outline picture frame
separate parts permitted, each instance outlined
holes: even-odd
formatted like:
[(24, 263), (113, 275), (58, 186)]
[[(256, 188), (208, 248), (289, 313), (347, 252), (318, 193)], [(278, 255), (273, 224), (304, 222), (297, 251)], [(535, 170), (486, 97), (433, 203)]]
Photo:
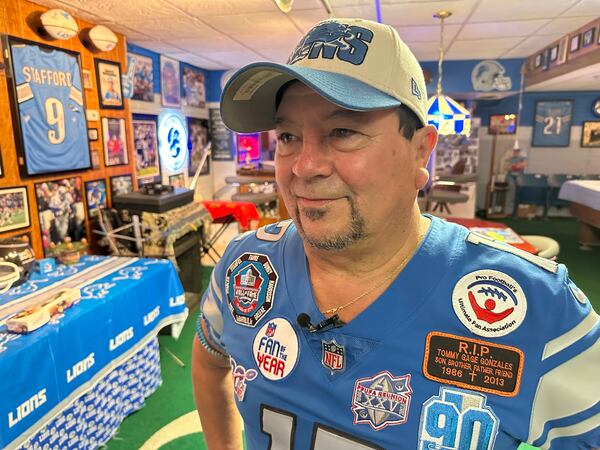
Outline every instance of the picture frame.
[(567, 36), (562, 37), (559, 42), (558, 56), (556, 61), (556, 65), (560, 65), (564, 64), (567, 60), (568, 51), (569, 37)]
[(534, 62), (534, 69), (536, 69), (542, 65), (542, 53), (538, 53), (535, 57)]
[(27, 190), (27, 186), (17, 186), (17, 187), (0, 188), (0, 233), (4, 232), (28, 227), (31, 225)]
[(494, 114), (489, 116), (488, 134), (493, 135), (511, 135), (516, 133), (517, 121), (517, 114), (511, 113), (509, 114)]
[(570, 37), (569, 52), (569, 53), (573, 53), (579, 50), (580, 46), (581, 36), (581, 34), (576, 34)]
[(126, 174), (124, 175), (116, 175), (110, 177), (110, 189), (111, 201), (118, 195), (124, 194), (128, 193), (133, 192), (133, 178), (131, 174)]
[(160, 157), (158, 149), (157, 128), (157, 120), (156, 116), (150, 116), (134, 115), (132, 122), (136, 168), (136, 173), (139, 183), (143, 184), (160, 179), (161, 172), (160, 161)]
[(108, 207), (108, 203), (105, 179), (101, 178), (101, 179), (92, 180), (84, 182), (86, 198), (88, 217), (97, 217), (99, 213), (99, 209)]
[(570, 143), (570, 136), (573, 108), (573, 100), (543, 100), (536, 102), (535, 107), (532, 142), (532, 146), (539, 147), (567, 147)]
[(70, 238), (72, 242), (77, 242), (86, 237), (86, 225), (85, 208), (83, 200), (83, 188), (81, 176), (34, 183), (42, 244), (46, 257), (51, 253), (54, 246), (63, 243), (66, 237)]
[(600, 121), (584, 121), (582, 125), (581, 147), (591, 148), (592, 147), (600, 147)]
[(101, 122), (102, 124), (103, 142), (104, 160), (105, 166), (116, 166), (128, 164), (128, 154), (125, 119), (121, 118), (113, 118), (103, 117)]
[(98, 89), (99, 105), (100, 109), (123, 109), (124, 105), (121, 82), (121, 67), (119, 63), (107, 60), (99, 59), (94, 59)]
[(559, 44), (557, 44), (550, 48), (550, 62), (555, 62), (558, 58), (559, 48)]
[(2, 156), (2, 152), (0, 147), (0, 178), (3, 178), (4, 176), (3, 163)]
[[(188, 176), (193, 177), (203, 156), (203, 149), (210, 140), (208, 120), (195, 118), (191, 117), (187, 117), (188, 135)], [(208, 175), (210, 172), (210, 158), (207, 158), (200, 172), (200, 175)]]
[(546, 48), (546, 49), (542, 51), (542, 57), (541, 66), (543, 70), (547, 70), (549, 69), (550, 59), (550, 48)]
[(10, 236), (12, 238), (21, 240), (23, 242), (27, 243), (31, 245), (32, 241), (31, 232), (28, 231), (20, 233)]
[(166, 107), (180, 107), (181, 105), (180, 70), (180, 66), (179, 61), (162, 55), (160, 56), (161, 92), (162, 105)]
[(154, 102), (154, 62), (152, 58), (146, 56), (133, 53), (128, 53), (135, 58), (133, 87), (132, 100), (148, 102)]
[[(83, 95), (81, 72), (81, 55), (77, 52), (19, 38), (5, 35), (3, 39), (7, 66), (6, 72), (19, 170), (22, 177), (34, 176), (85, 170), (91, 168), (91, 160), (87, 130), (85, 95)], [(35, 69), (32, 59), (39, 60), (70, 75), (69, 83), (64, 79), (59, 78), (56, 83), (42, 85), (31, 83), (31, 70)], [(26, 72), (25, 67), (31, 67)]]
[(581, 47), (584, 48), (589, 46), (593, 44), (594, 42), (596, 28), (595, 26), (591, 28), (582, 33), (581, 43)]
[(97, 169), (100, 168), (100, 159), (98, 151), (95, 149), (91, 151), (92, 159), (92, 167), (93, 169)]
[(82, 83), (85, 90), (93, 90), (92, 74), (90, 70), (84, 69), (82, 69)]
[(169, 176), (169, 184), (176, 188), (181, 188), (185, 187), (185, 178), (183, 173), (177, 173), (179, 174), (174, 174)]
[(198, 108), (206, 108), (205, 77), (204, 72), (192, 66), (184, 65), (183, 68), (183, 90), (184, 94), (183, 103), (186, 106)]
[(90, 142), (97, 141), (99, 138), (98, 129), (96, 128), (88, 128), (88, 138)]

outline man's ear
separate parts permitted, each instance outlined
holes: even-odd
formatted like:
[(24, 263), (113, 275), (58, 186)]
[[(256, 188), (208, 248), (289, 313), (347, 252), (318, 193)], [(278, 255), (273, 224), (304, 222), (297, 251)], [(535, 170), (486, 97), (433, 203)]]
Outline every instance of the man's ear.
[(436, 127), (432, 125), (428, 125), (416, 131), (413, 140), (416, 147), (416, 158), (420, 167), (425, 167), (437, 143), (438, 136)]

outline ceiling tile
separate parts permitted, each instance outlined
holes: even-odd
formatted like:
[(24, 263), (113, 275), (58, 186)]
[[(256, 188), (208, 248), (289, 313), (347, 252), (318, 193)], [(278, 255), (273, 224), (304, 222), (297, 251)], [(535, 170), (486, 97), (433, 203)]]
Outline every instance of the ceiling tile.
[[(459, 34), (457, 39), (476, 39), (495, 38), (528, 36), (547, 24), (551, 20), (547, 19), (535, 20), (513, 21), (509, 23), (505, 22), (466, 23)], [(507, 28), (510, 28), (510, 33), (507, 33)]]
[(500, 50), (506, 50), (519, 44), (524, 39), (521, 37), (511, 37), (509, 38), (483, 39), (471, 40), (456, 40), (453, 42), (448, 50), (449, 55), (451, 51), (454, 55), (458, 52), (465, 52), (468, 57), (468, 53), (479, 49)]
[[(395, 27), (403, 40), (408, 43), (423, 41), (434, 41), (439, 42), (440, 36), (440, 24), (424, 26), (399, 26)], [(462, 26), (457, 24), (453, 25), (449, 24), (444, 26), (444, 42), (450, 42), (455, 38), (457, 33)]]
[(587, 16), (590, 21), (598, 16), (600, 9), (600, 0), (581, 0), (563, 14), (562, 17)]
[(282, 13), (275, 11), (276, 12), (260, 13), (241, 14), (222, 16), (215, 16), (207, 17), (204, 22), (222, 32), (234, 36), (238, 33), (245, 31), (248, 33), (264, 34), (274, 37), (280, 34), (286, 34), (296, 32), (297, 30), (292, 21), (287, 17), (282, 15)]
[(469, 22), (490, 22), (508, 20), (532, 20), (556, 17), (580, 0), (544, 0), (543, 2), (530, 0), (531, 1), (517, 0), (481, 0), (481, 2), (471, 17)]
[(185, 50), (195, 54), (198, 54), (205, 51), (217, 52), (228, 51), (246, 51), (247, 49), (242, 45), (236, 42), (230, 38), (221, 34), (214, 33), (214, 35), (208, 38), (197, 39), (193, 38), (172, 39), (168, 41), (171, 44)]
[(240, 34), (235, 36), (236, 40), (241, 43), (246, 47), (250, 49), (256, 49), (260, 50), (260, 53), (265, 54), (265, 49), (273, 48), (274, 47), (287, 49), (288, 53), (296, 46), (302, 37), (300, 32), (294, 31), (296, 32), (284, 36), (280, 36), (275, 40), (270, 36), (262, 34)]
[(417, 58), (419, 62), (428, 61), (437, 61), (439, 57), (439, 52), (417, 51), (413, 52)]
[(447, 1), (441, 1), (410, 3), (381, 4), (382, 18), (385, 23), (395, 26), (403, 25), (406, 26), (439, 24), (441, 20), (433, 18), (433, 14), (440, 10), (449, 10), (453, 12), (452, 16), (445, 20), (445, 24), (452, 24), (463, 23), (477, 4), (478, 0), (449, 0)]
[(317, 23), (328, 18), (327, 14), (324, 9), (320, 10), (311, 10), (297, 11), (293, 10), (288, 16), (294, 23), (302, 32), (306, 32), (310, 29)]
[(180, 15), (180, 11), (161, 0), (138, 0), (134, 1), (126, 0), (67, 0), (77, 7), (108, 19), (112, 19), (119, 23), (122, 19), (128, 17), (136, 17), (140, 20), (172, 17), (176, 17)]
[(369, 20), (376, 21), (376, 11), (372, 2), (371, 4), (360, 6), (356, 6), (334, 7), (333, 9), (335, 17), (348, 18), (357, 18)]
[(524, 48), (517, 47), (502, 54), (500, 58), (524, 58), (529, 57), (532, 53), (532, 51), (528, 49)]
[(164, 0), (164, 2), (174, 6), (182, 10), (191, 15), (202, 19), (209, 16), (233, 14), (240, 14), (241, 10), (248, 13), (259, 12), (274, 12), (279, 10), (272, 0), (243, 0), (243, 2), (232, 0)]
[(205, 56), (216, 62), (220, 62), (234, 68), (238, 68), (250, 63), (258, 61), (262, 61), (265, 59), (250, 51), (244, 52), (209, 52), (202, 54)]
[[(551, 35), (558, 34), (565, 35), (583, 26), (591, 20), (590, 17), (561, 17), (551, 21), (544, 27), (535, 34), (542, 35)], [(600, 0), (598, 8), (600, 12)]]
[(550, 44), (554, 41), (559, 39), (564, 35), (560, 34), (554, 34), (556, 35), (538, 36), (534, 36), (527, 38), (520, 43), (514, 48), (519, 49), (529, 49), (531, 54), (537, 50), (541, 49)]
[(452, 60), (460, 60), (483, 59), (498, 59), (503, 52), (503, 50), (486, 48), (485, 46), (478, 46), (467, 52), (463, 50), (454, 50), (450, 49), (446, 54), (445, 57)]
[(412, 42), (408, 44), (409, 48), (415, 53), (420, 52), (434, 52), (439, 53), (439, 42), (432, 41), (430, 42)]

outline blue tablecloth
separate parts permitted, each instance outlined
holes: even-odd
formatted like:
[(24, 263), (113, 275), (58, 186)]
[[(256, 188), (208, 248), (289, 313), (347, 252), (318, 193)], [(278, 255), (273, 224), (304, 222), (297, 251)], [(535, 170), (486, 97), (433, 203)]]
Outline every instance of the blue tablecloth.
[[(67, 409), (86, 392), (93, 391), (99, 382), (119, 372), (114, 370), (147, 347), (159, 329), (168, 324), (184, 320), (187, 314), (183, 289), (173, 265), (167, 260), (86, 256), (75, 266), (59, 265), (54, 273), (40, 275), (0, 296), (0, 314), (16, 304), (27, 304), (36, 296), (49, 296), (55, 288), (67, 286), (80, 288), (82, 300), (50, 323), (27, 335), (10, 334), (4, 325), (0, 327), (0, 448), (15, 448)], [(114, 413), (117, 417), (123, 414), (121, 410)], [(115, 380), (109, 379), (108, 383), (114, 384)], [(61, 448), (71, 447), (66, 444)]]

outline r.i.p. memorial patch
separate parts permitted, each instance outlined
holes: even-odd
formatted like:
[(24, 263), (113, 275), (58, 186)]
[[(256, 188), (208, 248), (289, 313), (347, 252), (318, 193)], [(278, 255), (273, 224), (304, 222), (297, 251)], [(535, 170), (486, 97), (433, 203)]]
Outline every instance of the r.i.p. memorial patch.
[(253, 328), (272, 307), (278, 276), (268, 256), (254, 253), (245, 253), (239, 257), (228, 267), (225, 283), (225, 287), (229, 309), (236, 323)]

